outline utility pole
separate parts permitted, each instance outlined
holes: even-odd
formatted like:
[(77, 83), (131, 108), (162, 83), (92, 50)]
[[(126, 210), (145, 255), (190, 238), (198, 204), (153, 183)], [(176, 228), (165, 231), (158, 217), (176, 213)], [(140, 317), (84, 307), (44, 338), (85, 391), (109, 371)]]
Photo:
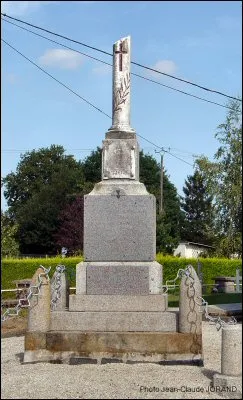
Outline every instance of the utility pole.
[(160, 183), (160, 207), (159, 211), (162, 215), (163, 209), (163, 153), (161, 153), (161, 166)]

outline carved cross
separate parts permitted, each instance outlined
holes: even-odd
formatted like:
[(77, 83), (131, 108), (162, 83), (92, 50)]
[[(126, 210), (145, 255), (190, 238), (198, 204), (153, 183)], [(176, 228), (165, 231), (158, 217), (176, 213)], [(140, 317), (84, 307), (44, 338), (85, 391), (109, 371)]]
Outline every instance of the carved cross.
[(127, 51), (123, 49), (123, 42), (121, 42), (119, 46), (119, 50), (114, 52), (116, 53), (114, 54), (119, 54), (119, 71), (122, 71), (122, 54), (126, 54), (127, 52)]

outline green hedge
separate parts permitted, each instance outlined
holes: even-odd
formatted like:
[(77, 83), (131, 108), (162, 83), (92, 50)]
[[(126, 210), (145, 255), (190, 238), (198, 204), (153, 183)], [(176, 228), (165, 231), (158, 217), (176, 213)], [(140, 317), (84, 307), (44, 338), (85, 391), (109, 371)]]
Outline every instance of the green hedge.
[(60, 257), (46, 258), (38, 258), (18, 259), (14, 259), (6, 258), (2, 260), (1, 267), (1, 275), (2, 289), (8, 289), (15, 288), (14, 280), (26, 279), (30, 279), (34, 274), (39, 266), (41, 265), (46, 268), (52, 267), (49, 274), (50, 278), (51, 278), (56, 269), (57, 264), (62, 264), (66, 266), (67, 275), (69, 278), (71, 287), (76, 285), (76, 266), (79, 262), (83, 260), (81, 256), (78, 257), (66, 258), (64, 259)]
[[(47, 268), (52, 266), (49, 276), (52, 277), (57, 265), (62, 264), (66, 266), (67, 274), (70, 280), (70, 286), (76, 286), (76, 266), (82, 259), (81, 255), (78, 257), (67, 257), (64, 259), (60, 257), (52, 258), (11, 259), (7, 258), (2, 260), (2, 269), (1, 273), (2, 279), (2, 289), (7, 289), (16, 288), (12, 281), (22, 279), (31, 279), (37, 268), (41, 265)], [(213, 278), (218, 275), (231, 276), (235, 276), (236, 269), (239, 268), (242, 272), (242, 260), (236, 260), (212, 258), (200, 258), (199, 260), (202, 265), (203, 279), (204, 283), (207, 284), (214, 283)], [(166, 280), (174, 279), (176, 276), (179, 268), (184, 269), (190, 264), (197, 270), (198, 259), (188, 259), (169, 256), (164, 256), (161, 254), (157, 254), (156, 260), (163, 265), (163, 281), (165, 285)]]
[[(203, 275), (203, 284), (209, 284), (214, 283), (214, 277), (219, 276), (235, 276), (237, 267), (239, 268), (242, 274), (242, 259), (230, 259), (208, 258), (199, 258), (199, 262), (201, 263), (201, 268)], [(197, 273), (198, 269), (198, 260), (194, 258), (189, 259), (170, 256), (164, 256), (161, 254), (157, 254), (156, 260), (163, 265), (163, 283), (165, 284), (166, 280), (170, 280), (175, 279), (176, 275), (179, 268), (185, 269), (188, 264), (192, 265)]]

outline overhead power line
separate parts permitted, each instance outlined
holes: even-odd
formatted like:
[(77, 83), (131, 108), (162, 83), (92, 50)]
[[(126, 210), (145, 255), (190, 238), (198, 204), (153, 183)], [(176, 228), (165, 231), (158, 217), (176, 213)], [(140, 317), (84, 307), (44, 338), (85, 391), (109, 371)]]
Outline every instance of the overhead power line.
[(192, 164), (188, 162), (173, 154), (168, 151), (163, 150), (164, 152), (168, 154), (181, 161), (193, 167), (193, 164)]
[[(199, 157), (201, 156), (197, 155), (194, 153), (179, 149), (175, 148), (167, 147), (160, 147), (160, 151), (156, 151), (154, 152), (159, 153), (163, 151), (166, 152), (171, 152), (171, 150), (175, 150), (183, 157), (192, 158)], [(66, 148), (65, 151), (85, 152), (88, 151), (93, 151), (96, 149), (90, 148)], [(25, 149), (21, 149), (11, 148), (13, 149), (8, 148), (4, 148), (0, 151), (3, 152), (26, 152), (30, 150)], [(144, 149), (154, 149), (154, 144), (153, 147), (144, 147)], [(175, 154), (179, 155), (173, 151), (174, 156)]]
[[(19, 152), (17, 153), (22, 152), (27, 152), (30, 150), (24, 149), (2, 149), (1, 152)], [(95, 149), (65, 149), (65, 151), (86, 151), (84, 152), (88, 151), (92, 151)]]
[(157, 153), (166, 153), (174, 157), (175, 158), (176, 158), (181, 161), (193, 167), (194, 166), (190, 163), (186, 161), (171, 153), (169, 149), (168, 151), (163, 147), (159, 150), (161, 151), (154, 151)]
[[(52, 75), (39, 66), (34, 62), (27, 57), (3, 39), (1, 38), (2, 41), (20, 55), (28, 61), (35, 66), (40, 70), (51, 78), (53, 79), (64, 87), (71, 92), (80, 98), (95, 109), (105, 115), (109, 118), (112, 119), (112, 117), (100, 109), (90, 102), (88, 101), (77, 93), (57, 79)], [(151, 144), (156, 147), (160, 148), (162, 147), (158, 146), (140, 135), (136, 134)]]
[(88, 104), (94, 108), (101, 113), (105, 115), (109, 118), (111, 118), (110, 116), (100, 109), (74, 91), (66, 85), (64, 84), (46, 71), (19, 51), (3, 39), (1, 38), (2, 41), (16, 52), (27, 60), (32, 64), (34, 65), (43, 72), (47, 75), (53, 79), (68, 90), (80, 98)]
[[(165, 148), (164, 147), (160, 147), (155, 144), (152, 145), (160, 149), (159, 151), (154, 151), (157, 153), (163, 152), (168, 154), (189, 165), (193, 167), (193, 165), (182, 159), (178, 157), (174, 154), (169, 151), (165, 150)], [(18, 153), (31, 151), (26, 149), (19, 150), (21, 149), (3, 149), (2, 148), (1, 153), (8, 152), (12, 152)], [(64, 150), (66, 151), (70, 151), (77, 152), (75, 151), (81, 152), (86, 151), (95, 151), (95, 149), (68, 149), (68, 148)], [(147, 141), (147, 139), (142, 137), (142, 136), (137, 134), (137, 136), (139, 136), (145, 140)]]
[(111, 66), (113, 65), (109, 63), (92, 56), (88, 54), (82, 52), (78, 50), (72, 48), (68, 46), (56, 41), (45, 36), (37, 33), (31, 30), (21, 26), (15, 23), (9, 21), (3, 18), (1, 18), (1, 19), (9, 24), (13, 25), (21, 29), (31, 33), (35, 35), (45, 39), (49, 41), (59, 45), (63, 47), (73, 51), (90, 58), (96, 61), (100, 62), (109, 66)]
[[(50, 74), (27, 57), (3, 39), (1, 38), (2, 41), (20, 55), (40, 70), (51, 78), (53, 79), (64, 87), (72, 93), (74, 94), (98, 111), (105, 115), (109, 118), (112, 119), (111, 117), (93, 104), (85, 99), (77, 93), (71, 89), (69, 87), (58, 80)], [(163, 147), (159, 146), (141, 135), (137, 133), (137, 136), (141, 137), (141, 138), (154, 146), (162, 151)], [(193, 166), (193, 165), (180, 158), (176, 156), (175, 156), (169, 152), (166, 152), (170, 155), (191, 166)]]
[[(241, 101), (243, 101), (241, 99), (231, 96), (219, 91), (211, 89), (205, 87), (187, 80), (168, 74), (147, 66), (141, 64), (136, 62), (131, 61), (131, 63), (142, 68), (146, 69), (171, 78), (191, 85), (199, 88), (208, 92), (216, 93), (217, 94), (234, 100)], [(48, 33), (62, 38), (73, 42), (79, 44), (83, 46), (102, 53), (111, 56), (113, 56), (113, 54), (97, 48), (93, 46), (88, 45), (79, 41), (75, 40), (60, 34), (58, 34), (52, 31), (45, 29), (22, 20), (10, 16), (5, 13), (1, 13), (2, 16), (9, 18), (27, 25), (46, 32)]]
[[(37, 36), (59, 45), (70, 50), (78, 53), (94, 60), (102, 63), (111, 67), (113, 65), (109, 63), (87, 54), (79, 51), (54, 40), (53, 40), (42, 35), (20, 26), (19, 25), (12, 22), (8, 21), (3, 18), (2, 19), (2, 20), (8, 23), (18, 27), (21, 29), (31, 33)], [(167, 88), (178, 92), (188, 96), (193, 97), (199, 100), (205, 101), (205, 102), (217, 105), (221, 107), (233, 110), (231, 107), (217, 103), (218, 102), (211, 101), (200, 97), (186, 92), (169, 86), (156, 81), (151, 79), (132, 72), (131, 74), (135, 76), (148, 81)]]

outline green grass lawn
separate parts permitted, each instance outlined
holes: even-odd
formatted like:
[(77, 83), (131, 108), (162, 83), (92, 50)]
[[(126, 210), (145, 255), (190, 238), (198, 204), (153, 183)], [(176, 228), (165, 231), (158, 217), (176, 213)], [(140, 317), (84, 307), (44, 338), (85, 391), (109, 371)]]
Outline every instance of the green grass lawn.
[[(242, 293), (218, 293), (216, 294), (207, 294), (203, 295), (203, 298), (207, 301), (209, 305), (223, 304), (236, 303), (241, 303), (242, 301)], [(169, 294), (168, 299), (169, 307), (178, 307), (179, 305), (179, 295), (177, 295)]]

